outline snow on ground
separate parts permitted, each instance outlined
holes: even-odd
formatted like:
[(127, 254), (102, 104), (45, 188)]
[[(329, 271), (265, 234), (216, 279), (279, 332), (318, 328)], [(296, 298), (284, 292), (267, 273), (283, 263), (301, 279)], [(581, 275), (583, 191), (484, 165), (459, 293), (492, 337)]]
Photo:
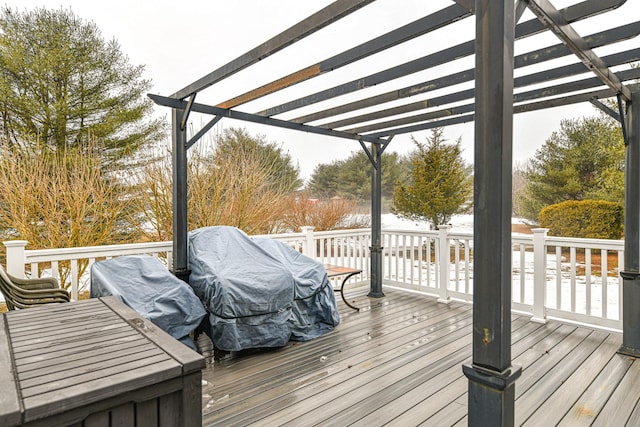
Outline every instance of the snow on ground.
[[(425, 221), (414, 221), (402, 218), (390, 213), (382, 214), (382, 227), (386, 228), (408, 230), (430, 230), (430, 224)], [(453, 217), (449, 223), (451, 225), (454, 232), (473, 232), (473, 224), (474, 220), (472, 214), (467, 214), (463, 215), (457, 215)], [(512, 218), (512, 224), (525, 224), (524, 220), (520, 218)]]

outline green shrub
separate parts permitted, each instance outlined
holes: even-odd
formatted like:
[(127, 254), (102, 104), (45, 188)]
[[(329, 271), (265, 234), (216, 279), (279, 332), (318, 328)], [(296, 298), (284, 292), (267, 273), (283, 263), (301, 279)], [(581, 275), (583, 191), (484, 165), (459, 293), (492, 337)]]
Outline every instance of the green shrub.
[(612, 239), (621, 239), (623, 231), (623, 207), (618, 203), (600, 200), (585, 200), (579, 201), (571, 200), (548, 206), (541, 210), (539, 217), (541, 227), (548, 228), (550, 235), (566, 237)]

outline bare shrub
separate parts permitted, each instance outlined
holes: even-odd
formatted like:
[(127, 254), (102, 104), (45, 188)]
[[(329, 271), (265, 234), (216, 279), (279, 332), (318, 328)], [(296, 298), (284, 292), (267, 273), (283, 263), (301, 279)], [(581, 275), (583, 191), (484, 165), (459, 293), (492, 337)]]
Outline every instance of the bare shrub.
[[(231, 151), (222, 156), (201, 151), (190, 152), (188, 163), (188, 222), (190, 230), (205, 226), (222, 225), (235, 226), (250, 234), (266, 234), (276, 230), (280, 221), (288, 191), (276, 178), (279, 172), (276, 162), (262, 151), (256, 150)], [(167, 240), (172, 238), (172, 209), (171, 158), (167, 155), (160, 161), (143, 168), (139, 181), (140, 197), (136, 198), (138, 208), (143, 214), (146, 220), (146, 225), (143, 231), (149, 239)]]
[(357, 204), (354, 199), (335, 198), (329, 199), (312, 199), (309, 192), (303, 192), (287, 198), (281, 224), (282, 231), (299, 231), (301, 226), (313, 226), (315, 231), (321, 231), (338, 229), (361, 228), (368, 227), (371, 223), (367, 216), (358, 214)]
[[(0, 232), (3, 239), (23, 239), (29, 241), (29, 249), (76, 247), (119, 243), (134, 238), (128, 222), (127, 200), (122, 187), (102, 168), (101, 157), (97, 145), (91, 144), (82, 148), (75, 147), (52, 150), (41, 144), (30, 147), (4, 147), (3, 157), (0, 161), (0, 205), (2, 209), (0, 216)], [(59, 263), (60, 282), (65, 285), (69, 273), (67, 264)], [(79, 263), (80, 274), (86, 269), (86, 263)]]

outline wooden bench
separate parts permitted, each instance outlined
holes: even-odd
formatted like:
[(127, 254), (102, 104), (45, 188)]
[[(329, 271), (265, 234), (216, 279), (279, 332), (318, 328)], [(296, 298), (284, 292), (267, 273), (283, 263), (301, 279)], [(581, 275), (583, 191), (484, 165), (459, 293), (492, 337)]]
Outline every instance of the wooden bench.
[[(337, 266), (329, 264), (325, 264), (324, 266), (327, 272), (329, 278), (343, 277), (339, 291), (344, 302), (347, 306), (359, 312), (359, 308), (349, 303), (345, 297), (344, 292), (345, 285), (348, 279), (355, 275), (362, 273), (362, 269), (359, 269), (347, 267)], [(338, 292), (338, 289), (334, 289), (334, 291)]]

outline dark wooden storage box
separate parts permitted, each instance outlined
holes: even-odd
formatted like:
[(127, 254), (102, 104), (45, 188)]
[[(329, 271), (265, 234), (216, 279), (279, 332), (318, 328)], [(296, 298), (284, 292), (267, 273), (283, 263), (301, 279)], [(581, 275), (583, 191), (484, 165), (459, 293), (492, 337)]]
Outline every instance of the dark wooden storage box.
[(55, 304), (2, 314), (0, 321), (0, 426), (55, 426), (59, 425), (96, 426), (126, 425), (137, 426), (200, 426), (202, 422), (201, 370), (205, 365), (204, 358), (167, 334), (114, 297), (107, 297), (63, 304)]

